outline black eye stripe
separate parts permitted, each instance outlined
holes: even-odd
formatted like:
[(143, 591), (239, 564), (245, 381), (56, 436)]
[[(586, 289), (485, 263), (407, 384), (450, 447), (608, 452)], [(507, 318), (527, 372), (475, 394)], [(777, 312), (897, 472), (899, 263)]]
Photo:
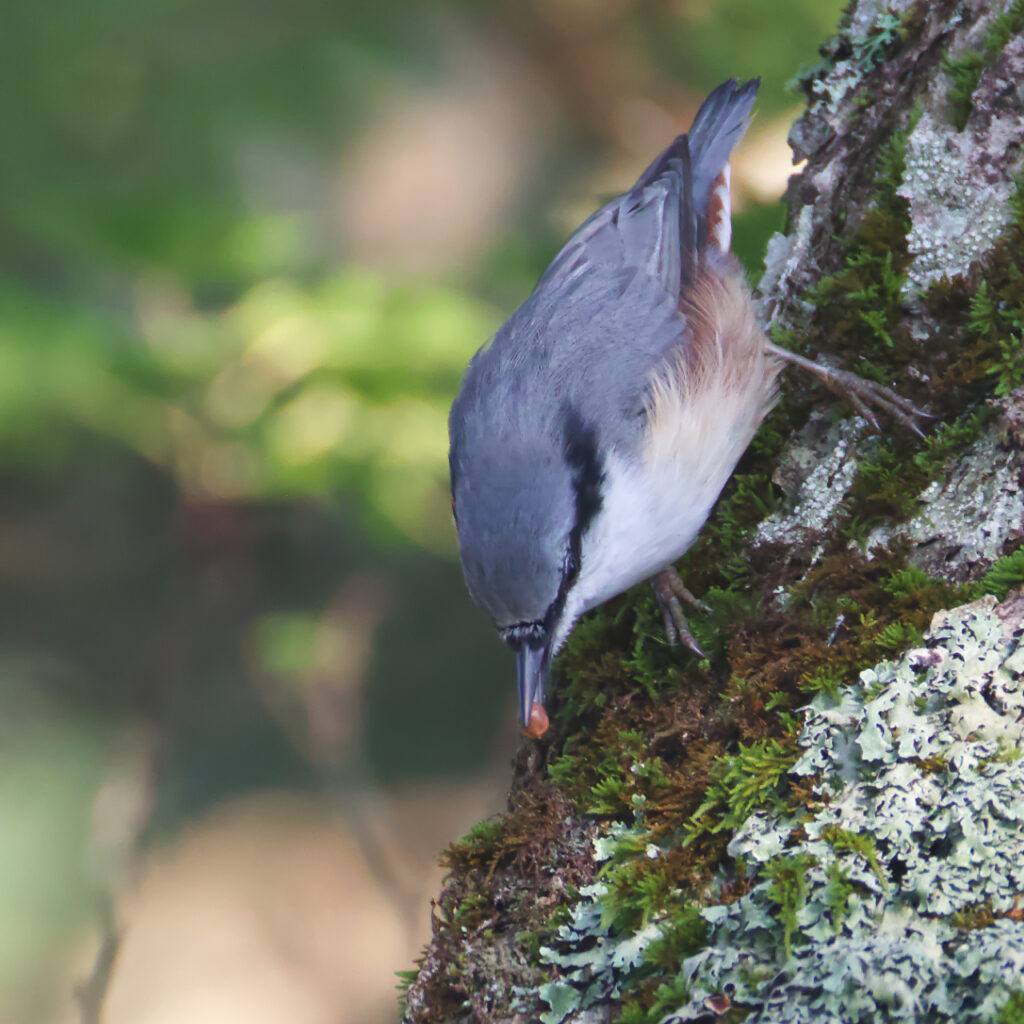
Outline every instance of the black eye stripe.
[(542, 621), (516, 623), (501, 630), (500, 635), (502, 640), (514, 648), (525, 644), (532, 647), (541, 647), (546, 643), (549, 635)]

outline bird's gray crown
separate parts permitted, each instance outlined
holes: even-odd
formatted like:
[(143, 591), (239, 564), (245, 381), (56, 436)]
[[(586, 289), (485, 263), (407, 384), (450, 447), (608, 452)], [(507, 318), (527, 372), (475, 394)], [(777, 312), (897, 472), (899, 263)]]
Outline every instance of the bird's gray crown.
[[(568, 404), (531, 410), (530, 396), (520, 392), (507, 406), (496, 405), (486, 359), (483, 366), (476, 359), (451, 416), (451, 463), (454, 503), (464, 575), (473, 598), (490, 613), (509, 642), (537, 642), (554, 631), (568, 592), (579, 571), (581, 537), (600, 504), (601, 473), (595, 431), (582, 420), (577, 410)], [(465, 444), (465, 431), (472, 432), (473, 445)], [(507, 415), (495, 416), (495, 408), (506, 408)]]

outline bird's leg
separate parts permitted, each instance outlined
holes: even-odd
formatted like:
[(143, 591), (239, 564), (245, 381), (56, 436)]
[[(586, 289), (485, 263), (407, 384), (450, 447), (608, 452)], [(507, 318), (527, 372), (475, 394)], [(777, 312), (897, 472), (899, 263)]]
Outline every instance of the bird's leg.
[(696, 598), (686, 587), (674, 566), (670, 565), (657, 573), (651, 580), (652, 586), (663, 614), (667, 638), (671, 644), (682, 642), (700, 657), (706, 657), (690, 631), (686, 618), (683, 613), (680, 599), (702, 610), (707, 610), (707, 606)]
[(834, 368), (805, 358), (767, 341), (766, 350), (776, 356), (818, 376), (829, 389), (850, 401), (857, 412), (867, 420), (876, 431), (880, 428), (873, 409), (881, 409), (896, 418), (919, 436), (924, 436), (915, 418), (933, 418), (891, 389), (861, 377), (849, 371)]

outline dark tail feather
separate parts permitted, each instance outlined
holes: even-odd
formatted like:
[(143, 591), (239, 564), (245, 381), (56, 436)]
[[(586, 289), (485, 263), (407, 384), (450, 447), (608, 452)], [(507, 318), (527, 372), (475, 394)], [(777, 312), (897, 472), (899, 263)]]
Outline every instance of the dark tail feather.
[(673, 161), (679, 161), (679, 148), (683, 138), (688, 138), (695, 196), (705, 194), (749, 124), (750, 113), (761, 81), (756, 77), (741, 86), (735, 79), (728, 80), (710, 93), (699, 109), (689, 133), (685, 136), (680, 136), (645, 170), (631, 190), (631, 194), (637, 194), (672, 168)]
[(724, 83), (711, 93), (699, 110), (689, 134), (694, 190), (699, 202), (704, 203), (711, 194), (718, 178), (729, 159), (731, 152), (748, 127), (752, 108), (760, 83), (758, 78), (741, 85), (734, 80)]
[(680, 251), (679, 276), (684, 286), (692, 282), (703, 268), (709, 243), (724, 252), (728, 251), (731, 238), (728, 161), (732, 150), (747, 128), (760, 80), (755, 79), (741, 85), (733, 78), (714, 89), (701, 106), (689, 133), (678, 137), (643, 173), (628, 194), (627, 213), (643, 208), (645, 191), (659, 181), (678, 196), (679, 233), (677, 242)]

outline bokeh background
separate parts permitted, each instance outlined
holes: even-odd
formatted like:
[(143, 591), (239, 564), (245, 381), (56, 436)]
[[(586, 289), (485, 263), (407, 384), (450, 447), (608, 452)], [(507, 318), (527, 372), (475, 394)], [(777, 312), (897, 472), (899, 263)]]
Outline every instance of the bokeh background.
[(436, 853), (473, 822), (501, 807), (515, 738), (512, 661), (465, 594), (458, 568), (446, 486), (446, 413), (467, 359), (523, 298), (570, 230), (602, 200), (621, 190), (693, 115), (704, 93), (727, 76), (763, 76), (757, 119), (734, 165), (738, 250), (753, 275), (768, 235), (783, 225), (779, 197), (790, 169), (785, 135), (798, 100), (783, 88), (836, 24), (840, 0), (382, 0), (58, 0), (5, 5), (0, 20), (0, 662), (0, 1022), (77, 1021), (75, 986), (89, 976), (110, 913), (122, 940), (103, 1008), (107, 1024), (256, 1022), (383, 1024), (397, 1020), (394, 971), (410, 968), (429, 933), (429, 900), (441, 881)]

